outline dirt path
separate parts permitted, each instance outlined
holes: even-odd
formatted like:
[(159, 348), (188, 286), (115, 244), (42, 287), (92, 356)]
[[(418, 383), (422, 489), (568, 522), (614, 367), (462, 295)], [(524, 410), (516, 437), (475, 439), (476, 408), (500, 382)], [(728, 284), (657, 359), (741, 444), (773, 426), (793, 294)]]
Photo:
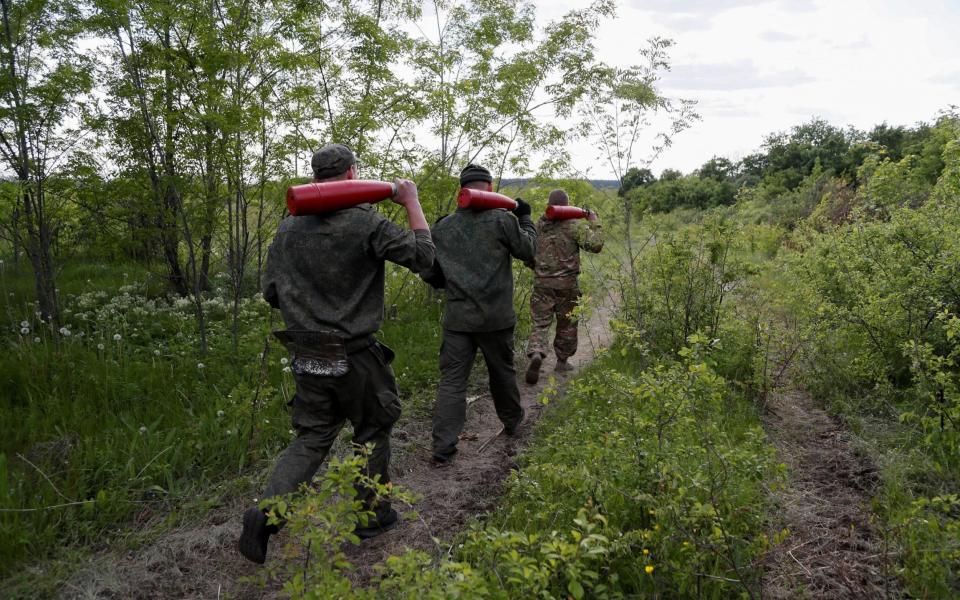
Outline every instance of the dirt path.
[(776, 530), (788, 529), (789, 535), (764, 558), (763, 598), (815, 598), (830, 599), (898, 597), (896, 582), (882, 543), (872, 526), (868, 502), (878, 478), (874, 466), (854, 453), (849, 432), (813, 403), (809, 395), (795, 388), (775, 390), (768, 399), (770, 412), (763, 421), (769, 436), (789, 471), (788, 485), (774, 493), (780, 512)]
[[(349, 560), (355, 566), (357, 580), (368, 579), (376, 563), (410, 548), (435, 553), (448, 551), (433, 539), (447, 540), (471, 518), (490, 509), (502, 490), (502, 484), (515, 464), (513, 457), (529, 443), (532, 428), (545, 407), (536, 400), (554, 374), (554, 357), (546, 358), (540, 381), (535, 387), (520, 383), (526, 418), (517, 437), (496, 436), (501, 426), (487, 392), (468, 397), (469, 407), (465, 430), (459, 453), (451, 466), (439, 470), (428, 463), (432, 432), (429, 421), (414, 421), (394, 430), (392, 471), (394, 482), (415, 492), (423, 499), (414, 507), (421, 518), (405, 522), (386, 534), (347, 549)], [(242, 558), (234, 548), (240, 532), (240, 516), (250, 499), (237, 497), (228, 505), (210, 511), (201, 523), (169, 532), (152, 544), (127, 553), (107, 549), (71, 578), (60, 591), (63, 598), (218, 598), (228, 593), (233, 598), (275, 598), (276, 589), (263, 590), (239, 579), (256, 575), (260, 568)], [(593, 360), (597, 350), (608, 345), (613, 338), (609, 328), (610, 309), (604, 305), (580, 326), (580, 349), (570, 362), (578, 369)], [(275, 559), (287, 536), (283, 531), (270, 541), (273, 553), (267, 560)], [(518, 360), (518, 378), (522, 379), (526, 360)], [(562, 384), (569, 376), (556, 376), (556, 382)]]

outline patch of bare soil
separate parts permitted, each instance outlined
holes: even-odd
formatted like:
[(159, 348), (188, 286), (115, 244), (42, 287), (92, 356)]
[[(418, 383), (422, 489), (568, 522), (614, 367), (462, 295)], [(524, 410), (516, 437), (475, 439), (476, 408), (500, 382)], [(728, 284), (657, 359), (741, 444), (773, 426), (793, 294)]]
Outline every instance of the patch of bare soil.
[(769, 399), (769, 413), (763, 421), (769, 436), (790, 471), (786, 487), (774, 492), (780, 508), (777, 530), (787, 529), (790, 534), (764, 557), (763, 596), (767, 598), (806, 598), (829, 599), (900, 597), (891, 566), (892, 562), (873, 526), (868, 501), (879, 479), (875, 469), (866, 459), (853, 452), (849, 432), (815, 404), (808, 394), (795, 389), (782, 389), (773, 392)]
[[(564, 375), (554, 373), (554, 357), (546, 358), (538, 385), (530, 386), (522, 382), (527, 361), (518, 357), (517, 371), (526, 418), (515, 437), (498, 435), (502, 427), (485, 384), (479, 388), (483, 392), (469, 397), (468, 418), (456, 457), (449, 466), (439, 469), (430, 464), (431, 428), (430, 419), (410, 422), (394, 430), (392, 470), (394, 483), (415, 492), (421, 499), (414, 507), (420, 518), (402, 521), (398, 527), (378, 537), (345, 549), (359, 583), (369, 579), (378, 563), (408, 549), (420, 549), (436, 555), (447, 553), (446, 542), (470, 519), (491, 509), (510, 470), (516, 466), (514, 458), (529, 442), (532, 429), (545, 407), (537, 399), (553, 375), (560, 386), (578, 369), (592, 361), (597, 351), (611, 342), (609, 306), (603, 306), (581, 324), (579, 352), (569, 361), (576, 369)], [(204, 522), (168, 533), (148, 546), (126, 554), (106, 550), (73, 576), (60, 592), (62, 598), (219, 598), (224, 595), (236, 598), (276, 598), (278, 589), (264, 589), (238, 580), (255, 574), (262, 568), (243, 559), (234, 547), (241, 528), (241, 513), (250, 500), (245, 498), (210, 512)], [(287, 540), (285, 531), (272, 538), (268, 561), (277, 560), (278, 550)]]

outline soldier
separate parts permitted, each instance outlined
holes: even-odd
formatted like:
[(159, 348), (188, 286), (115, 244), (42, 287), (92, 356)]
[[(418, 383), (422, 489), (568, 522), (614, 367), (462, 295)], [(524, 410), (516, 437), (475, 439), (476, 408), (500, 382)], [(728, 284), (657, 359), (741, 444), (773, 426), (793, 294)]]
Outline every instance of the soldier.
[[(572, 316), (580, 295), (578, 276), (580, 272), (579, 249), (594, 253), (600, 252), (603, 245), (601, 227), (596, 214), (591, 212), (586, 223), (579, 219), (552, 221), (543, 217), (537, 222), (538, 246), (533, 266), (535, 274), (531, 305), (533, 328), (527, 349), (527, 355), (530, 360), (525, 379), (528, 384), (534, 384), (538, 381), (542, 362), (546, 355), (550, 326), (555, 315), (557, 324), (554, 342), (554, 349), (557, 359), (555, 371), (564, 372), (573, 369), (566, 360), (576, 352), (578, 341), (577, 321)], [(564, 206), (568, 204), (568, 195), (562, 190), (554, 190), (549, 195), (548, 204)]]
[[(445, 287), (446, 303), (442, 322), (443, 336), (439, 359), (440, 375), (433, 424), (433, 463), (437, 466), (447, 465), (457, 451), (457, 442), (466, 418), (466, 386), (478, 347), (486, 361), (494, 406), (507, 435), (514, 435), (524, 416), (514, 365), (514, 330), (516, 319), (513, 303), (513, 278), (511, 257), (526, 261), (533, 259), (536, 242), (536, 232), (530, 216), (530, 205), (518, 198), (518, 205), (511, 214), (501, 209), (482, 211), (460, 209), (436, 223), (432, 230), (438, 258), (433, 268), (423, 278), (436, 287)], [(490, 191), (492, 182), (491, 172), (480, 166), (468, 164), (459, 175), (461, 187)]]
[[(384, 310), (385, 260), (418, 272), (431, 266), (435, 251), (413, 182), (399, 179), (393, 201), (406, 209), (410, 232), (385, 219), (369, 203), (323, 215), (286, 217), (270, 247), (263, 289), (265, 300), (280, 310), (288, 330), (277, 335), (294, 354), (291, 365), (297, 389), (292, 401), (292, 423), (297, 435), (275, 465), (263, 496), (268, 498), (291, 493), (312, 479), (346, 421), (352, 423), (354, 445), (374, 444), (366, 468), (366, 475), (379, 478), (380, 483), (389, 483), (390, 433), (401, 411), (395, 378), (390, 364), (395, 354), (372, 336), (381, 326)], [(357, 178), (355, 154), (342, 144), (330, 144), (315, 153), (311, 160), (315, 183)], [(263, 564), (270, 535), (277, 531), (260, 508), (252, 507), (245, 512), (239, 550), (247, 559)], [(373, 491), (358, 485), (358, 497), (375, 516), (366, 526), (354, 529), (361, 539), (376, 536), (395, 525), (399, 516), (386, 500), (378, 501)]]

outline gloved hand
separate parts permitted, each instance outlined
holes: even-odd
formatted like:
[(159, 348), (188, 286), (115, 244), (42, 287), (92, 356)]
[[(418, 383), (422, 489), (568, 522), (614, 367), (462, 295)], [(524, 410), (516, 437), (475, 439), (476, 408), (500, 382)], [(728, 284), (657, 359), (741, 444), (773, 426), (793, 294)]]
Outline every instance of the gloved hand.
[(512, 210), (513, 214), (518, 218), (525, 216), (531, 216), (532, 210), (530, 204), (526, 202), (520, 197), (514, 199), (517, 203), (517, 207)]

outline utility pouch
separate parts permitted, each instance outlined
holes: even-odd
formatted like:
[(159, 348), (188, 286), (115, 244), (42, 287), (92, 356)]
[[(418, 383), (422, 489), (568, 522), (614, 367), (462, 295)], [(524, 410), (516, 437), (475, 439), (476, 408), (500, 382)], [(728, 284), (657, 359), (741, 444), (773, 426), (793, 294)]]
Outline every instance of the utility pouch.
[(347, 359), (346, 340), (342, 335), (332, 331), (283, 330), (272, 333), (293, 356), (291, 371), (296, 375), (308, 375), (328, 377), (341, 377), (349, 371), (349, 363)]

